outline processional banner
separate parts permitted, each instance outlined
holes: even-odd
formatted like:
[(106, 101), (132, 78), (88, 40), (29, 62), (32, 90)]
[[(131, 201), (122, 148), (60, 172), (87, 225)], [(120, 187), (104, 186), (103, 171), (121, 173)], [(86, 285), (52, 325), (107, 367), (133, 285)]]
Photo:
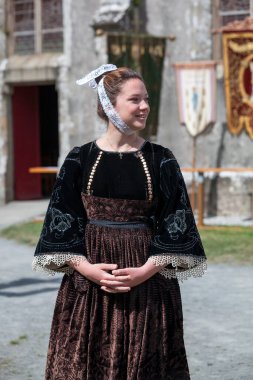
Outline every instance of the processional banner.
[(176, 63), (173, 65), (176, 71), (176, 78), (178, 101), (179, 115), (180, 123), (185, 125), (191, 136), (195, 137), (204, 131), (207, 127), (215, 122), (216, 116), (216, 73), (215, 68), (217, 64), (213, 61), (200, 61), (198, 62)]
[(162, 81), (163, 64), (166, 46), (166, 39), (163, 37), (156, 37), (148, 35), (142, 35), (119, 33), (108, 33), (108, 52), (109, 62), (113, 63), (119, 67), (124, 66), (130, 67), (136, 71), (141, 73), (145, 81), (152, 105), (145, 130), (142, 132), (142, 136), (146, 138), (151, 138), (157, 136), (158, 119), (160, 100), (161, 85)]
[(238, 135), (245, 128), (251, 139), (253, 139), (253, 32), (245, 32), (239, 31), (237, 32), (223, 33), (224, 70), (224, 76), (227, 118), (228, 128), (232, 134)]

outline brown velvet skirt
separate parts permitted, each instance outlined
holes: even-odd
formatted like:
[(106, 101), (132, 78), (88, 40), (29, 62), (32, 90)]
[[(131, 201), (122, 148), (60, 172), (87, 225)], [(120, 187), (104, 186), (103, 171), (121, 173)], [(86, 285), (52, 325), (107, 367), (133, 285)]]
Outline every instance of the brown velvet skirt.
[[(183, 338), (183, 324), (181, 298), (178, 282), (174, 279), (168, 280), (158, 273), (143, 284), (131, 289), (129, 293), (109, 294), (101, 290), (99, 286), (91, 282), (75, 271), (72, 275), (63, 277), (56, 303), (50, 338), (46, 371), (46, 380), (174, 380), (190, 380)], [(85, 235), (87, 258), (92, 263), (117, 263), (119, 268), (141, 266), (146, 262), (153, 229), (145, 225), (110, 225), (103, 221), (144, 223), (151, 206), (149, 201), (116, 200), (82, 195), (89, 220), (94, 221), (86, 226)]]

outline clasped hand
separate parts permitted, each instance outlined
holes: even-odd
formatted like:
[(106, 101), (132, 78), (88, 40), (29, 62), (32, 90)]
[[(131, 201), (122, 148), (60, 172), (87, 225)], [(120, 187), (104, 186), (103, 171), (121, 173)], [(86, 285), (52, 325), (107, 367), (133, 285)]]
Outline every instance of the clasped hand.
[(147, 280), (161, 269), (161, 266), (157, 266), (152, 263), (148, 261), (140, 267), (134, 267), (118, 269), (116, 264), (104, 264), (106, 263), (91, 264), (86, 260), (76, 265), (75, 263), (69, 262), (69, 264), (81, 274), (91, 281), (101, 286), (102, 290), (109, 293), (124, 293), (130, 291), (132, 287), (134, 287), (146, 281)]
[(99, 282), (102, 284), (101, 289), (105, 291), (110, 293), (127, 292), (131, 290), (131, 288), (136, 286), (142, 283), (147, 280), (147, 276), (143, 268), (144, 267), (130, 267), (132, 268), (117, 269), (113, 269), (111, 273), (111, 278), (103, 279)]
[(136, 286), (147, 280), (149, 276), (147, 274), (143, 267), (134, 267), (130, 268), (118, 269), (116, 264), (106, 264), (102, 263), (96, 264), (88, 264), (86, 261), (86, 266), (82, 274), (87, 278), (92, 281), (100, 285), (101, 285), (101, 289), (109, 293), (124, 293), (130, 291), (132, 287)]

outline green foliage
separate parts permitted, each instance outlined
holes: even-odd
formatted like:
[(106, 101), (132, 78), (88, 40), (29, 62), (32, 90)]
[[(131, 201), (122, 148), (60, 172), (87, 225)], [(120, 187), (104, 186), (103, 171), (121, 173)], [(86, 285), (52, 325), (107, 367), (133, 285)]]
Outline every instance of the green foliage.
[(218, 228), (213, 228), (204, 228), (200, 230), (200, 233), (207, 257), (210, 262), (237, 263), (242, 263), (253, 264), (253, 227), (222, 227)]
[(18, 345), (22, 343), (22, 341), (26, 340), (28, 339), (27, 335), (22, 335), (20, 336), (16, 339), (10, 341), (9, 343), (12, 345)]
[(0, 358), (0, 369), (3, 368), (11, 366), (12, 361), (13, 360), (8, 358), (4, 359)]
[[(199, 230), (202, 240), (209, 262), (220, 263), (240, 263), (253, 264), (253, 227), (212, 227), (214, 228), (206, 227)], [(0, 231), (0, 236), (11, 239), (34, 246), (38, 241), (42, 227), (42, 222), (30, 222), (12, 226), (4, 230)]]
[(42, 222), (29, 222), (27, 223), (19, 224), (11, 226), (1, 231), (0, 232), (0, 236), (1, 236), (8, 239), (15, 240), (22, 243), (28, 244), (34, 246), (37, 242), (39, 238), (42, 227)]
[(141, 0), (132, 0), (131, 5), (136, 7), (140, 6)]

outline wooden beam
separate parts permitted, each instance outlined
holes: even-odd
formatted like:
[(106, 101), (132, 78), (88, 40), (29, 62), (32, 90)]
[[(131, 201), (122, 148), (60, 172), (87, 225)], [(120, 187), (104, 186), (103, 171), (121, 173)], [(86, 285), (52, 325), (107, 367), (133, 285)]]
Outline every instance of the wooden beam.
[(7, 0), (5, 6), (5, 15), (6, 13), (5, 25), (7, 37), (7, 55), (8, 57), (14, 54), (14, 44), (15, 46), (14, 39), (14, 8), (13, 3), (11, 0)]
[[(220, 28), (222, 23), (222, 19), (220, 15), (220, 0), (213, 0), (212, 3), (212, 30), (215, 30)], [(212, 58), (215, 60), (220, 60), (222, 57), (222, 52), (221, 35), (219, 34), (213, 34), (212, 37)]]
[(39, 54), (40, 53), (42, 52), (42, 13), (41, 0), (34, 0), (34, 13), (35, 31), (35, 53)]
[(58, 173), (58, 172), (60, 168), (56, 167), (30, 167), (29, 169), (29, 173), (34, 174), (54, 174)]
[(189, 167), (187, 168), (182, 168), (181, 170), (185, 172), (197, 172), (201, 173), (210, 172), (216, 173), (227, 172), (250, 172), (248, 173), (253, 172), (253, 167), (249, 168), (241, 167), (222, 167), (216, 168), (218, 167), (211, 168), (213, 167), (207, 168), (202, 167), (198, 168), (199, 167), (192, 169), (194, 168)]

